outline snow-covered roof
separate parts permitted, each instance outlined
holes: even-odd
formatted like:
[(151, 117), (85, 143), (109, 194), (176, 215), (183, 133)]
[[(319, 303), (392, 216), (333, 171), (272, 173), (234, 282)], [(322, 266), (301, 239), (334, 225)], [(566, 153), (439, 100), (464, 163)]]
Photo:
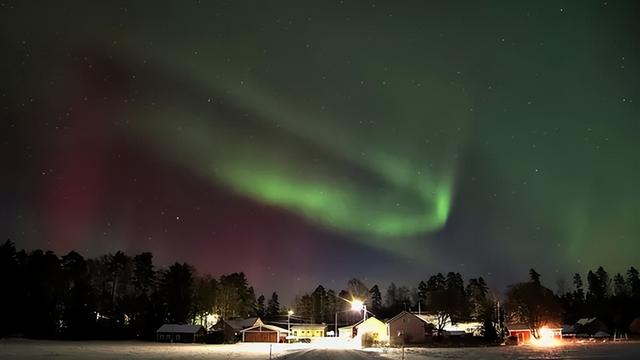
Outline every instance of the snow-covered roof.
[(159, 333), (190, 333), (194, 334), (198, 332), (202, 329), (204, 329), (204, 327), (200, 325), (191, 325), (169, 324), (164, 324), (156, 331)]
[(522, 324), (506, 324), (506, 328), (510, 331), (531, 331), (531, 330), (528, 325)]
[[(470, 333), (474, 333), (478, 331), (483, 327), (482, 323), (478, 322), (462, 322), (452, 323), (450, 317), (447, 317), (445, 321), (443, 330), (450, 333), (457, 333), (461, 332)], [(438, 324), (439, 317), (435, 315), (427, 314), (412, 314), (414, 315), (428, 324), (435, 326)], [(507, 326), (507, 328), (511, 330), (511, 327)]]
[(580, 319), (575, 323), (582, 326), (583, 326), (588, 324), (592, 322), (597, 320), (597, 318), (595, 317), (591, 318), (584, 318)]
[(241, 330), (241, 332), (245, 332), (258, 328), (265, 328), (269, 330), (278, 332), (282, 333), (286, 333), (290, 332), (286, 329), (284, 329), (274, 325), (264, 324), (257, 324), (257, 325), (249, 327), (249, 328)]
[[(438, 322), (438, 317), (435, 315), (422, 314), (418, 315), (419, 314), (413, 314), (417, 317), (425, 322), (429, 324), (437, 324)], [(448, 319), (447, 322), (450, 322)]]

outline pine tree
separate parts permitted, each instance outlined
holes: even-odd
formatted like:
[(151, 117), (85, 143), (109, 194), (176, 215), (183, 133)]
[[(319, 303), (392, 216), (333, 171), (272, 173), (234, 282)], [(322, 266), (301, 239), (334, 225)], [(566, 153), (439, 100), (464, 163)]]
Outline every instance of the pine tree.
[(257, 299), (257, 316), (259, 317), (263, 317), (266, 315), (265, 300), (265, 299), (264, 295), (260, 295)]
[(271, 297), (267, 304), (266, 315), (267, 318), (272, 318), (277, 317), (280, 313), (280, 304), (278, 298), (278, 294), (275, 292), (273, 292)]
[(371, 311), (374, 313), (378, 313), (382, 308), (382, 297), (378, 286), (376, 283), (369, 291), (370, 295)]

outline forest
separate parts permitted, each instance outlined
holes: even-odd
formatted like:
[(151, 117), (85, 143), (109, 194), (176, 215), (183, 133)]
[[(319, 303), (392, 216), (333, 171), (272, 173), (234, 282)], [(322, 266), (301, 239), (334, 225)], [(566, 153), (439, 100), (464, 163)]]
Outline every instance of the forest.
[[(210, 327), (212, 314), (224, 318), (259, 316), (274, 323), (286, 323), (288, 307), (281, 306), (277, 293), (257, 295), (243, 272), (236, 272), (215, 277), (199, 273), (192, 265), (177, 262), (166, 268), (156, 268), (150, 251), (130, 256), (120, 251), (93, 258), (85, 258), (74, 250), (60, 257), (51, 251), (36, 250), (32, 251), (17, 250), (14, 243), (8, 240), (0, 248), (0, 317), (0, 336), (23, 336), (31, 338), (70, 339), (153, 339), (157, 328), (164, 323), (194, 323)], [(363, 299), (370, 313), (381, 319), (390, 318), (404, 310), (435, 315), (434, 335), (441, 335), (445, 322), (482, 322), (484, 337), (491, 342), (502, 337), (508, 324), (526, 324), (534, 331), (544, 324), (573, 324), (581, 318), (595, 317), (607, 325), (611, 332), (627, 333), (633, 320), (640, 317), (640, 277), (637, 268), (631, 267), (624, 273), (609, 274), (602, 266), (586, 274), (586, 283), (581, 274), (573, 274), (571, 285), (559, 282), (555, 292), (542, 283), (540, 274), (531, 268), (526, 281), (510, 285), (498, 293), (481, 277), (465, 279), (458, 272), (436, 273), (412, 287), (391, 283), (383, 292), (377, 284), (369, 285), (356, 278), (350, 279), (343, 290), (328, 289), (321, 285), (300, 292), (292, 305), (294, 322), (325, 323), (332, 327), (354, 323), (362, 315), (350, 311), (349, 299)]]

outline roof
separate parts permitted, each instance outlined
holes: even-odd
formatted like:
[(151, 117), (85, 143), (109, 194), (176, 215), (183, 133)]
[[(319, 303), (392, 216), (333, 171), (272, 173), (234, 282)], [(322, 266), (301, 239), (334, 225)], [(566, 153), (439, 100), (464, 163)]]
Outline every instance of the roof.
[(521, 324), (507, 324), (506, 326), (509, 331), (531, 331), (531, 330), (527, 325)]
[[(521, 324), (506, 324), (507, 329), (510, 331), (528, 331), (532, 330), (527, 326), (529, 325)], [(562, 326), (556, 324), (550, 323), (542, 326), (553, 330), (561, 330)]]
[(194, 334), (200, 331), (200, 330), (204, 330), (204, 327), (200, 325), (191, 325), (169, 324), (164, 324), (156, 331), (159, 333), (189, 333)]
[(252, 326), (248, 328), (241, 330), (241, 332), (245, 332), (258, 328), (265, 328), (269, 330), (278, 332), (282, 333), (286, 333), (290, 332), (286, 329), (284, 329), (274, 325), (264, 324), (257, 324), (259, 325)]
[(236, 331), (244, 329), (252, 326), (260, 319), (257, 317), (251, 317), (247, 318), (236, 318), (225, 320), (224, 321), (231, 327)]
[(418, 319), (423, 321), (425, 320), (419, 317), (415, 314), (411, 313), (407, 311), (403, 311), (398, 314), (390, 319), (386, 321), (386, 323), (390, 323), (405, 316), (405, 315), (409, 315), (413, 316)]
[(593, 322), (597, 320), (597, 318), (595, 317), (591, 318), (584, 318), (580, 319), (575, 323), (583, 326)]
[(434, 315), (424, 314), (417, 315), (419, 314), (413, 314), (417, 317), (425, 322), (429, 324), (434, 324), (438, 323), (438, 316)]

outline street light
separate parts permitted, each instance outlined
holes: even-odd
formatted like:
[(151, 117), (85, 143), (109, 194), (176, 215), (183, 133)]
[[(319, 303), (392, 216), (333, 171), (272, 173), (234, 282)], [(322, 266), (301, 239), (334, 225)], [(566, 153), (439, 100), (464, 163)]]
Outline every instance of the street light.
[(294, 314), (293, 310), (288, 310), (288, 334), (287, 339), (288, 337), (288, 343), (290, 343), (291, 337), (290, 325), (290, 321), (291, 315), (292, 315)]
[(366, 320), (367, 318), (367, 312), (366, 305), (363, 301), (358, 299), (354, 299), (351, 303), (352, 307), (350, 308), (354, 311), (363, 311), (363, 320)]
[[(351, 304), (351, 311), (363, 311), (363, 320), (367, 320), (367, 312), (366, 305), (363, 301), (358, 299), (354, 299), (350, 301), (346, 299), (340, 298), (343, 300)], [(338, 313), (343, 312), (350, 311), (348, 310), (343, 310), (341, 311), (337, 311), (335, 314), (335, 335), (333, 336), (338, 336), (338, 327), (337, 323), (338, 317)]]

